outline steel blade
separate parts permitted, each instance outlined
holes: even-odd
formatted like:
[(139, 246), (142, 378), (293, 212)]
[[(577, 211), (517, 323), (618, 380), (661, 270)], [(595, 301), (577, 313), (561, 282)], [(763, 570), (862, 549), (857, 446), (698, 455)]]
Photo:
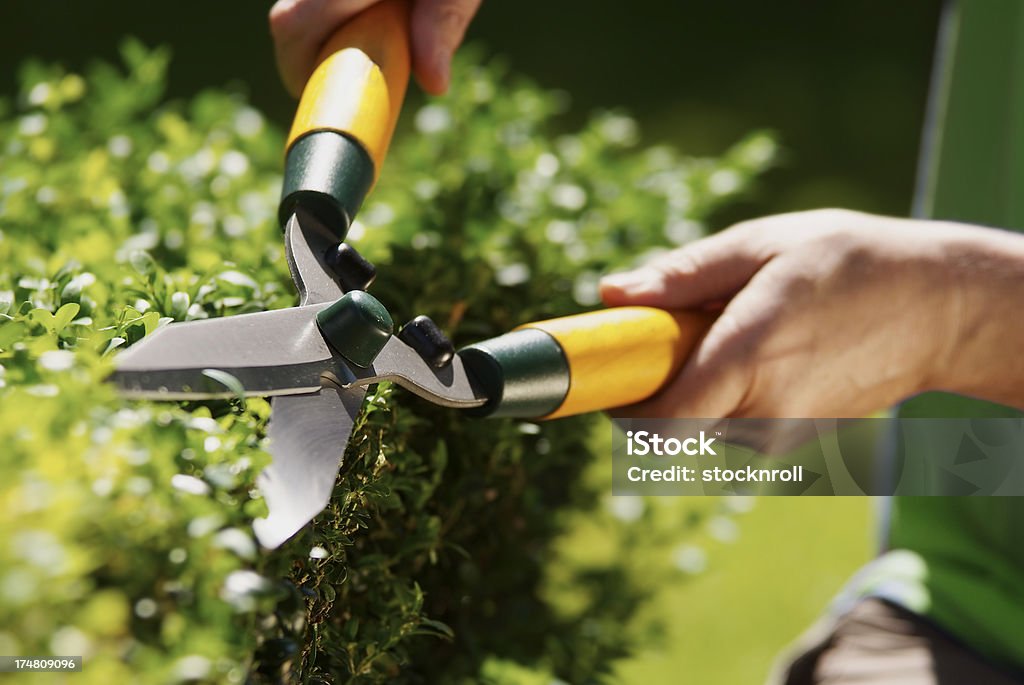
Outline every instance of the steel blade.
[(336, 301), (344, 292), (338, 283), (332, 270), (325, 262), (328, 250), (339, 242), (337, 236), (329, 229), (308, 213), (298, 210), (287, 222), (284, 229), (286, 260), (292, 277), (300, 296), (300, 303), (303, 305)]
[[(239, 384), (246, 395), (261, 396), (314, 392), (321, 387), (321, 377), (326, 374), (346, 384), (353, 379), (342, 361), (334, 356), (317, 328), (315, 315), (325, 304), (307, 306), (215, 319), (170, 324), (119, 355), (111, 378), (127, 396), (155, 399), (193, 399), (236, 396)], [(235, 385), (224, 373), (238, 381)]]
[(272, 400), (272, 414), (268, 430), (269, 448), (273, 461), (260, 475), (257, 482), (268, 505), (268, 517), (254, 520), (253, 527), (257, 538), (264, 547), (272, 549), (279, 546), (297, 532), (327, 506), (350, 434), (365, 394), (363, 387), (342, 390), (327, 387), (318, 393), (277, 397)]

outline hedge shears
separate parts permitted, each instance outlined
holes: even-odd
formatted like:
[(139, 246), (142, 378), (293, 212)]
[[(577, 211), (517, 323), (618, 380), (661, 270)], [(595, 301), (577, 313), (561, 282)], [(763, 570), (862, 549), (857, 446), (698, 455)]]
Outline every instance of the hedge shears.
[(555, 418), (629, 404), (653, 395), (672, 377), (707, 326), (706, 316), (640, 307), (615, 308), (531, 324), (455, 352), (442, 331), (426, 317), (417, 317), (396, 331), (387, 308), (366, 291), (376, 272), (344, 239), (352, 220), (380, 173), (409, 79), (409, 10), (406, 0), (383, 0), (347, 23), (329, 39), (303, 92), (287, 144), (280, 214), (288, 266), (301, 301), (293, 308), (166, 325), (118, 356), (112, 379), (127, 396), (165, 401), (244, 396), (272, 397), (267, 445), (273, 460), (257, 479), (270, 513), (254, 522), (255, 536), (267, 549), (281, 545), (326, 507), (354, 423), (369, 385), (388, 379), (431, 402), (485, 416)]

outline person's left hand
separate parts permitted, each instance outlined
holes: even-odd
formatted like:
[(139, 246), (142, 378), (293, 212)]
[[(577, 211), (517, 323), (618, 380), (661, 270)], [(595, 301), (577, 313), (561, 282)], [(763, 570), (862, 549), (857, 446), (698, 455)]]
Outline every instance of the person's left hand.
[[(288, 91), (297, 97), (315, 66), (316, 58), (324, 43), (341, 25), (380, 0), (277, 0), (270, 10), (269, 20), (280, 75)], [(463, 38), (466, 29), (482, 0), (415, 0), (412, 5), (411, 26), (412, 67), (418, 81), (425, 91), (435, 95), (444, 93), (449, 85), (451, 61)]]

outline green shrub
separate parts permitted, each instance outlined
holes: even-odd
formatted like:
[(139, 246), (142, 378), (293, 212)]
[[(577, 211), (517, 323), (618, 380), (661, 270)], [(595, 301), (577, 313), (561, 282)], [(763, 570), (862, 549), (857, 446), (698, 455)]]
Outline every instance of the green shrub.
[[(475, 421), (417, 399), (385, 383), (370, 393), (345, 457), (332, 503), (306, 530), (273, 554), (257, 549), (249, 525), (265, 511), (253, 480), (268, 458), (261, 446), (270, 405), (264, 400), (163, 403), (128, 402), (103, 382), (115, 354), (164, 323), (294, 305), (275, 213), (284, 136), (239, 96), (211, 91), (182, 104), (162, 101), (167, 53), (128, 42), (123, 49), (126, 70), (101, 64), (82, 76), (39, 64), (25, 66), (17, 101), (0, 103), (0, 527), (0, 654), (85, 654), (82, 683), (212, 681), (551, 682), (596, 680), (630, 647), (622, 627), (644, 595), (630, 551), (658, 532), (610, 516), (602, 507), (604, 489), (586, 470), (605, 454), (603, 420), (591, 415), (539, 425), (509, 420)], [(453, 94), (406, 113), (408, 124), (350, 238), (380, 269), (373, 291), (401, 321), (421, 312), (434, 317), (459, 345), (502, 332), (522, 322), (595, 306), (597, 274), (700, 234), (710, 212), (742, 190), (773, 155), (771, 139), (755, 134), (717, 160), (686, 158), (665, 147), (638, 148), (636, 124), (624, 114), (602, 113), (570, 136), (550, 132), (563, 98), (538, 89), (471, 55), (458, 64)], [(578, 516), (600, 520), (618, 552), (602, 565), (557, 565), (552, 543)]]

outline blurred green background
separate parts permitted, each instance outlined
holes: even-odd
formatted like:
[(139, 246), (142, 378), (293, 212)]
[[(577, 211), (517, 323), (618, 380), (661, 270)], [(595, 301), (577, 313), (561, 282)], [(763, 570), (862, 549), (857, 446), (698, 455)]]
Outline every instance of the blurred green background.
[[(485, 2), (469, 36), (545, 87), (562, 89), (572, 97), (565, 126), (576, 126), (594, 108), (626, 109), (640, 120), (647, 142), (669, 141), (687, 153), (717, 155), (751, 129), (770, 128), (778, 134), (784, 151), (781, 165), (762, 179), (754, 195), (718, 217), (717, 225), (765, 213), (832, 205), (895, 214), (908, 212), (940, 1), (891, 4), (879, 1), (814, 3), (786, 1), (592, 3), (579, 0), (499, 2)], [(689, 583), (662, 584), (638, 621), (663, 625), (662, 648), (625, 661), (615, 676), (631, 682), (760, 682), (772, 657), (818, 614), (844, 579), (872, 553), (870, 503), (864, 499), (775, 499), (760, 500), (732, 532), (712, 528), (697, 557), (666, 539), (665, 548), (648, 551), (656, 563), (700, 570)], [(239, 84), (271, 119), (286, 127), (294, 106), (277, 80), (265, 18), (270, 3), (233, 0), (150, 3), (5, 0), (0, 7), (0, 93), (14, 93), (17, 65), (29, 56), (62, 63), (75, 70), (95, 60), (115, 61), (120, 38), (135, 34), (149, 45), (171, 45), (170, 95), (184, 97), (209, 87)], [(602, 554), (602, 531), (591, 522), (581, 521), (561, 544), (565, 555), (576, 558)], [(691, 503), (670, 502), (662, 519), (676, 521)]]
[[(580, 122), (594, 108), (626, 108), (639, 119), (650, 142), (669, 141), (692, 154), (718, 154), (750, 129), (775, 129), (787, 152), (782, 166), (769, 176), (751, 202), (730, 209), (723, 222), (747, 215), (831, 205), (898, 214), (908, 211), (940, 0), (894, 3), (877, 0), (819, 2), (742, 0), (725, 4), (704, 1), (599, 3), (576, 0), (485, 1), (468, 35), (547, 88), (565, 89), (573, 99), (566, 126)], [(266, 22), (267, 0), (182, 0), (173, 3), (75, 2), (68, 0), (5, 0), (0, 5), (0, 92), (12, 93), (17, 64), (30, 55), (78, 68), (94, 59), (116, 61), (119, 38), (133, 34), (148, 44), (173, 46), (169, 94), (179, 97), (230, 83), (243, 83), (254, 104), (283, 126), (288, 124), (294, 105), (277, 80)]]

